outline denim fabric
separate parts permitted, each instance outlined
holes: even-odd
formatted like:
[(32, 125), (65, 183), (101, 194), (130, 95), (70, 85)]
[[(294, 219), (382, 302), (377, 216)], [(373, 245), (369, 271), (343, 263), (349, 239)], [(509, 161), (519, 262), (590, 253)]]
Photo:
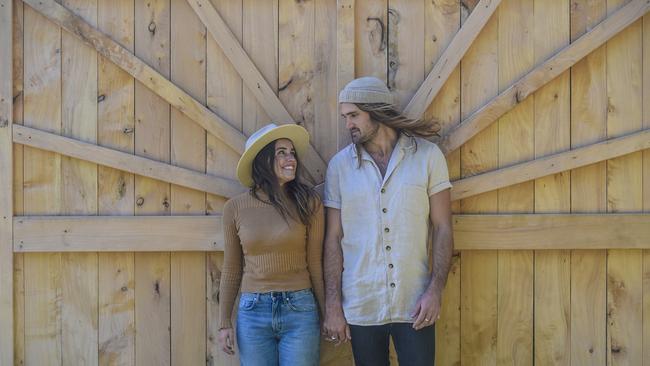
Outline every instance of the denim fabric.
[(433, 366), (435, 358), (435, 331), (434, 326), (429, 326), (417, 331), (412, 328), (413, 323), (392, 323), (378, 326), (361, 326), (351, 325), (352, 347), (356, 366), (389, 366), (389, 337), (392, 337), (400, 365), (419, 366)]
[(237, 339), (241, 366), (289, 366), (315, 366), (319, 365), (320, 339), (320, 329), (318, 309), (314, 296), (310, 289), (296, 291), (261, 293), (242, 293), (238, 310), (237, 325)]

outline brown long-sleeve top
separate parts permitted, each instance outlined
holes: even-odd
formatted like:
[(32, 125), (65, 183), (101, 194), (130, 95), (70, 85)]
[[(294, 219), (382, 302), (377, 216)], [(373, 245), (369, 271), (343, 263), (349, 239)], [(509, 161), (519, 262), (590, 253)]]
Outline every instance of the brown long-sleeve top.
[(316, 212), (309, 227), (289, 217), (285, 220), (271, 204), (266, 202), (266, 196), (262, 193), (257, 194), (265, 203), (253, 197), (249, 191), (230, 199), (225, 205), (223, 212), (223, 228), (225, 245), (224, 252), (224, 263), (221, 275), (220, 288), (220, 328), (232, 328), (231, 314), (238, 291), (247, 292), (291, 291), (312, 288), (322, 313), (324, 308), (324, 290), (322, 268), (322, 245), (324, 233), (324, 212), (322, 204), (319, 200)]

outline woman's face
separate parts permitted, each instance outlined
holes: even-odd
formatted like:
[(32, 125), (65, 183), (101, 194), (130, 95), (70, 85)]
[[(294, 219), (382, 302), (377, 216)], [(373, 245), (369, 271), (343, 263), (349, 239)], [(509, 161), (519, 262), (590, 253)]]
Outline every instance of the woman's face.
[(296, 175), (297, 165), (298, 164), (294, 147), (292, 143), (289, 139), (279, 139), (275, 141), (274, 171), (280, 186), (295, 179)]

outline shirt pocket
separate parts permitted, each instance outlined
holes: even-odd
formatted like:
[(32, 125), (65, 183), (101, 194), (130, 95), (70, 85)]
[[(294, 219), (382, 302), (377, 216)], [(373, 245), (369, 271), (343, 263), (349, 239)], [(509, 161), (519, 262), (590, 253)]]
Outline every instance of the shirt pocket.
[(404, 184), (401, 188), (401, 195), (397, 196), (401, 198), (401, 204), (405, 213), (418, 217), (427, 216), (429, 213), (429, 199), (426, 188), (422, 186), (410, 184)]

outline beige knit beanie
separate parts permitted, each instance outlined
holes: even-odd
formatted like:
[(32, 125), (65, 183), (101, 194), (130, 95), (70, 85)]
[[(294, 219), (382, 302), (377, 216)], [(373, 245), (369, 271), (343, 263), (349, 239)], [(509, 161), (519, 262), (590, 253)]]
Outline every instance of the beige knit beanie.
[(393, 98), (389, 90), (383, 81), (375, 77), (361, 77), (349, 82), (339, 94), (339, 103), (380, 103), (393, 104)]

